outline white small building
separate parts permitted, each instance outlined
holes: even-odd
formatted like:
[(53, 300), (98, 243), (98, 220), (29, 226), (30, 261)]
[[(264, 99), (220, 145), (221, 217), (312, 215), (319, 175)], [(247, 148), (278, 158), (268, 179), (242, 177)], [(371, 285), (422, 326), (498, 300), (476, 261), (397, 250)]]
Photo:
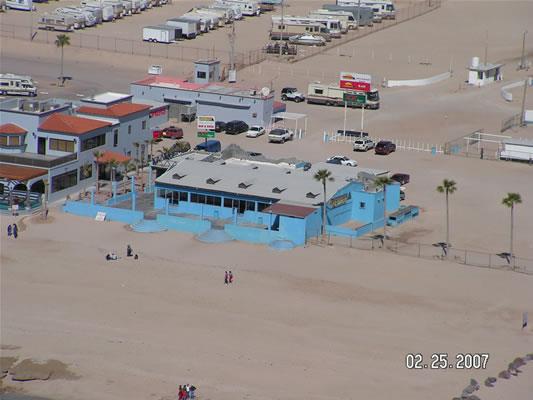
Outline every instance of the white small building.
[(471, 64), (468, 68), (468, 84), (479, 86), (483, 86), (489, 83), (496, 81), (502, 80), (501, 67), (505, 64), (494, 64), (488, 63), (484, 64), (479, 62), (479, 57), (473, 57)]

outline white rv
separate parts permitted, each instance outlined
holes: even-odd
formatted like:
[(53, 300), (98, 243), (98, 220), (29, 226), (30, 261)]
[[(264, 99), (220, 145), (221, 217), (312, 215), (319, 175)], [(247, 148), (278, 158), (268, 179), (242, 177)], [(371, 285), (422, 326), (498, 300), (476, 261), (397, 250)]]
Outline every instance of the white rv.
[[(100, 8), (82, 7), (78, 8), (78, 9), (84, 12), (88, 12), (92, 14), (95, 18), (96, 20), (96, 24), (101, 24), (103, 21), (103, 10)], [(71, 8), (76, 8), (74, 7), (68, 7)]]
[(280, 18), (275, 21), (275, 17), (272, 17), (272, 28), (270, 32), (270, 40), (288, 40), (292, 36), (305, 34), (318, 35), (323, 37), (327, 42), (331, 41), (331, 36), (328, 29), (323, 24), (316, 22), (313, 23), (308, 21), (296, 21), (288, 22), (284, 19), (283, 25)]
[(117, 14), (113, 5), (106, 4), (102, 1), (94, 0), (85, 0), (80, 2), (80, 6), (84, 8), (88, 8), (92, 10), (96, 9), (101, 10), (102, 16), (102, 21), (108, 22), (112, 21), (116, 18), (116, 14)]
[(347, 11), (335, 11), (323, 9), (318, 9), (310, 12), (308, 17), (330, 17), (340, 20), (341, 24), (349, 29), (357, 29), (358, 25), (356, 19), (351, 12)]
[[(283, 21), (284, 25), (301, 24), (301, 25), (314, 24), (318, 23), (322, 25), (328, 29), (330, 37), (337, 38), (341, 37), (341, 25), (339, 21), (335, 19), (321, 18), (316, 18), (293, 16), (289, 15), (283, 17)], [(272, 16), (272, 20), (273, 24), (281, 24), (281, 16)]]
[(54, 13), (60, 15), (69, 15), (75, 18), (78, 23), (78, 28), (83, 28), (92, 26), (96, 25), (96, 19), (92, 13), (87, 11), (81, 11), (83, 10), (67, 7), (60, 7), (55, 10)]
[(14, 9), (26, 11), (30, 11), (33, 10), (33, 4), (32, 0), (6, 0), (6, 7), (10, 9)]
[(241, 20), (243, 17), (242, 9), (237, 5), (228, 3), (215, 2), (214, 4), (210, 6), (211, 8), (218, 9), (227, 9), (232, 10), (233, 14), (233, 20)]
[(193, 39), (200, 34), (200, 23), (197, 21), (184, 18), (174, 18), (166, 21), (166, 24), (180, 28), (182, 33), (182, 37), (189, 39)]
[(231, 10), (214, 9), (205, 7), (201, 7), (197, 8), (193, 8), (190, 12), (195, 12), (201, 14), (210, 15), (215, 17), (218, 26), (222, 27), (226, 24), (229, 23), (232, 18), (232, 14)]
[(180, 16), (182, 19), (189, 20), (195, 22), (199, 24), (200, 31), (199, 34), (206, 33), (210, 30), (209, 25), (210, 27), (210, 22), (206, 17), (202, 17), (198, 15), (186, 15), (188, 14)]
[[(197, 19), (203, 24), (205, 24), (206, 29), (205, 32), (207, 32), (210, 30), (218, 29), (218, 25), (219, 21), (218, 17), (212, 14), (207, 14), (196, 11), (191, 11), (182, 15), (182, 17), (188, 18)], [(202, 31), (204, 27), (202, 24)]]
[(533, 140), (527, 139), (516, 139), (510, 138), (506, 139), (502, 142), (503, 148), (500, 153), (500, 159), (507, 160), (528, 161), (529, 163), (533, 163)]
[(60, 15), (52, 13), (45, 13), (38, 19), (38, 24), (42, 29), (49, 30), (62, 31), (69, 32), (74, 30), (74, 25), (76, 24), (76, 20), (72, 16), (68, 15)]
[(7, 73), (5, 74), (0, 74), (0, 95), (18, 95), (37, 96), (37, 89), (34, 84), (30, 76), (23, 76)]
[(243, 15), (248, 16), (256, 16), (260, 15), (260, 8), (258, 3), (254, 1), (244, 0), (222, 0), (218, 2), (224, 4), (234, 4), (238, 6), (241, 10)]
[[(228, 24), (235, 20), (235, 12), (233, 8), (229, 7), (223, 7), (214, 5), (210, 5), (210, 6), (206, 8), (204, 7), (200, 9), (207, 10), (208, 10), (212, 12), (216, 12), (219, 17), (223, 18), (224, 22), (224, 23)], [(241, 19), (242, 17), (242, 12), (241, 14)]]
[(373, 11), (384, 19), (396, 19), (396, 12), (395, 7), (392, 1), (390, 0), (338, 0), (336, 5), (343, 6), (363, 6), (372, 7)]

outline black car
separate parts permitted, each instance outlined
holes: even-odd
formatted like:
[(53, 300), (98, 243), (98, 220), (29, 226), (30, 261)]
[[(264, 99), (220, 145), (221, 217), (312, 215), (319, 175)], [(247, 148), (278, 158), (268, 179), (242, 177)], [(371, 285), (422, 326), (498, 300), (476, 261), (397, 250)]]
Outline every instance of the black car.
[(224, 132), (226, 129), (226, 123), (221, 121), (216, 121), (215, 124), (215, 132), (220, 133), (220, 132)]
[(375, 154), (383, 155), (387, 155), (395, 151), (396, 149), (396, 145), (390, 141), (380, 141), (375, 147)]
[(232, 120), (234, 121), (227, 122), (225, 126), (225, 130), (226, 134), (231, 134), (233, 135), (242, 133), (248, 131), (249, 127), (244, 121), (236, 120)]
[(391, 176), (391, 178), (392, 180), (397, 182), (401, 184), (402, 185), (408, 184), (410, 180), (410, 176), (409, 174), (401, 173), (396, 173)]

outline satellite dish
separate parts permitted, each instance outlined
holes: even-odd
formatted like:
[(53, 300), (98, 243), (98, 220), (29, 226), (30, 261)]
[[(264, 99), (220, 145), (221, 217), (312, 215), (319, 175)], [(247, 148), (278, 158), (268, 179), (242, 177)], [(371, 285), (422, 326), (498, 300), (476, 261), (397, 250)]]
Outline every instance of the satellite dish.
[(263, 87), (261, 90), (261, 94), (265, 97), (269, 95), (270, 93), (270, 89), (267, 87)]

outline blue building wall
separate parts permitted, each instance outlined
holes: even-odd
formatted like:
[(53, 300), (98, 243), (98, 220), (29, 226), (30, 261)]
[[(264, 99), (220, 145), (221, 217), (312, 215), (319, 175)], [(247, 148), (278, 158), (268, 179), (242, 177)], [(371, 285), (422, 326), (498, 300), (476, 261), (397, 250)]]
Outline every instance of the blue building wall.
[(114, 221), (118, 221), (129, 224), (136, 224), (144, 218), (143, 212), (109, 207), (98, 205), (91, 205), (90, 203), (67, 201), (63, 207), (64, 212), (80, 216), (89, 217), (94, 219), (98, 212), (106, 212), (106, 220)]

